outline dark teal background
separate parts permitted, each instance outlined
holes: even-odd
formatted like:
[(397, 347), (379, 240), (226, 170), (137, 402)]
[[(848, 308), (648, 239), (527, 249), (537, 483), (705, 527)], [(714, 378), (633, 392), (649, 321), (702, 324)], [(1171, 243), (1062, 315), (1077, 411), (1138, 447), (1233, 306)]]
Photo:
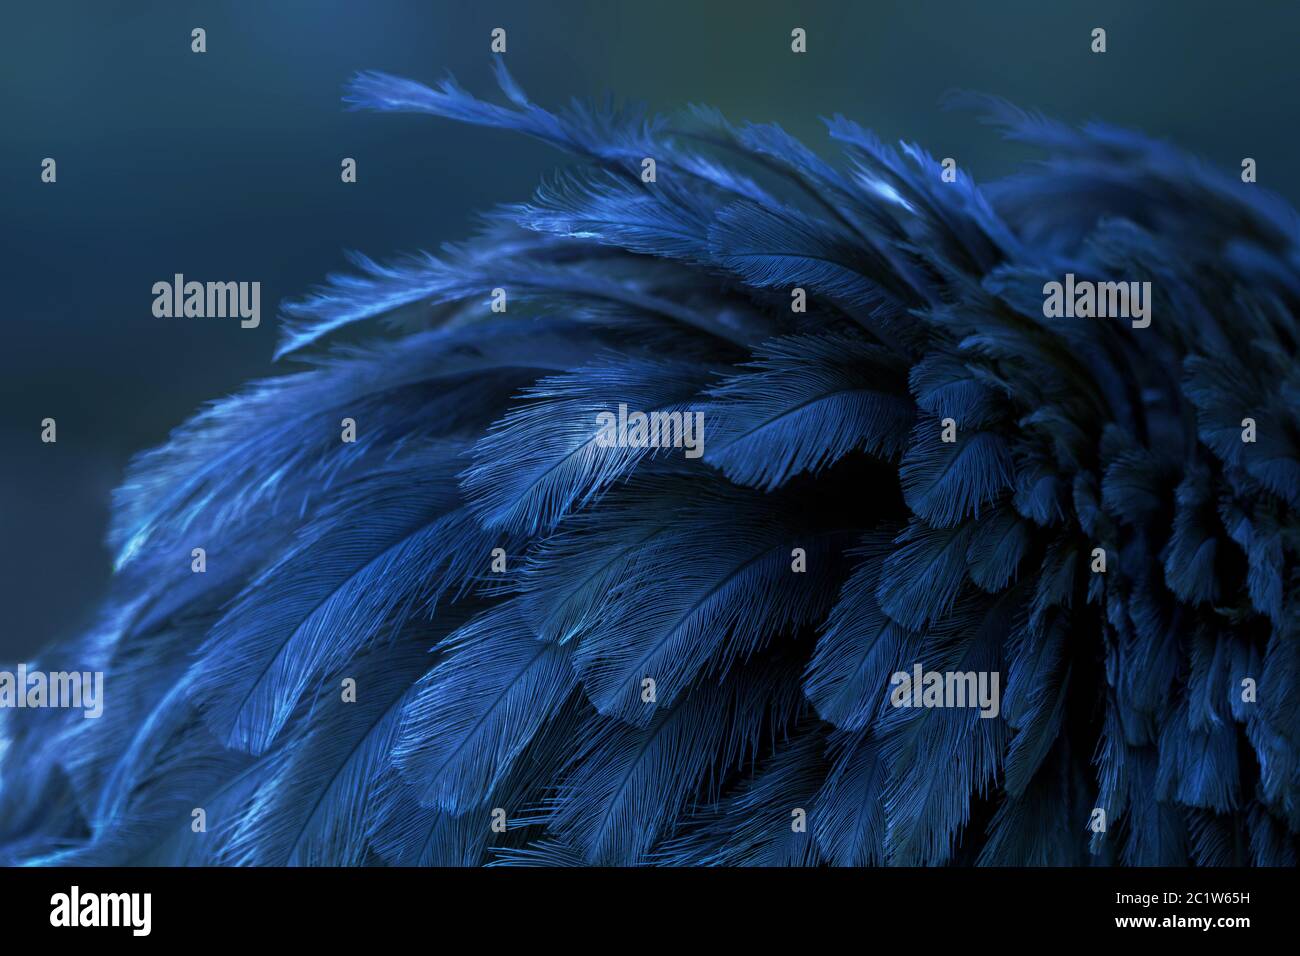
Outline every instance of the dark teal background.
[[(904, 0), (893, 2), (437, 2), (409, 0), (243, 0), (239, 2), (41, 2), (0, 6), (0, 323), (0, 661), (20, 658), (89, 621), (110, 569), (103, 544), (110, 494), (131, 454), (158, 443), (202, 403), (274, 370), (275, 306), (342, 266), (345, 247), (382, 257), (466, 236), (478, 209), (524, 197), (561, 156), (515, 136), (418, 117), (345, 113), (338, 102), (341, 83), (357, 69), (379, 69), (430, 82), (450, 70), (474, 92), (490, 93), (489, 30), (509, 30), (508, 65), (535, 101), (545, 105), (612, 92), (669, 111), (696, 100), (722, 108), (733, 120), (777, 121), (821, 150), (826, 141), (818, 116), (842, 112), (890, 139), (909, 138), (986, 178), (1007, 172), (1027, 157), (966, 115), (940, 111), (937, 100), (953, 87), (995, 93), (1069, 121), (1101, 119), (1176, 141), (1214, 163), (1236, 169), (1244, 155), (1257, 158), (1261, 183), (1297, 200), (1300, 5), (1287, 2), (975, 2)], [(150, 286), (177, 271), (196, 279), (262, 281), (262, 326), (242, 331), (235, 320), (153, 318)], [(791, 55), (788, 36), (795, 25), (809, 30), (809, 53)], [(1109, 52), (1090, 54), (1089, 33), (1095, 25), (1108, 28)], [(359, 183), (342, 185), (338, 165), (345, 155), (359, 162)], [(40, 443), (39, 421), (49, 415), (58, 420), (58, 445)], [(190, 53), (190, 29), (207, 29), (208, 53)], [(40, 183), (40, 161), (58, 160), (58, 184)]]

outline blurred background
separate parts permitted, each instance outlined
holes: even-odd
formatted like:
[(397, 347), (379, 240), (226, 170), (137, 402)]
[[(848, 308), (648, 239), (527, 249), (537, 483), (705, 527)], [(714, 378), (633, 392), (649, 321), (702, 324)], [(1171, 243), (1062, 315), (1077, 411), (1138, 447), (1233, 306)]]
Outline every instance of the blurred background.
[[(820, 117), (844, 112), (889, 140), (912, 139), (987, 180), (1030, 158), (967, 115), (939, 110), (941, 94), (956, 87), (997, 94), (1071, 122), (1100, 119), (1175, 141), (1217, 165), (1237, 169), (1243, 155), (1257, 158), (1261, 184), (1297, 201), (1300, 93), (1295, 63), (1300, 4), (1267, 1), (1119, 0), (1080, 2), (926, 0), (783, 2), (772, 0), (483, 0), (166, 0), (44, 0), (0, 7), (0, 457), (0, 662), (15, 662), (90, 622), (111, 570), (104, 540), (112, 491), (132, 454), (157, 444), (204, 402), (233, 392), (248, 379), (275, 373), (276, 306), (344, 267), (343, 249), (357, 249), (381, 258), (467, 236), (476, 210), (526, 197), (540, 177), (565, 161), (558, 153), (515, 136), (422, 117), (347, 113), (340, 108), (340, 85), (357, 69), (379, 69), (428, 82), (450, 71), (472, 92), (491, 94), (489, 31), (508, 29), (508, 65), (532, 98), (543, 106), (610, 93), (668, 112), (695, 101), (718, 106), (733, 120), (775, 121), (827, 153)], [(197, 280), (262, 281), (262, 325), (245, 331), (235, 319), (155, 319), (151, 285), (178, 272)], [(1090, 30), (1100, 25), (1109, 31), (1105, 56), (1089, 52)], [(808, 30), (808, 54), (790, 53), (790, 29)], [(58, 419), (58, 444), (40, 443), (40, 420)], [(340, 160), (356, 157), (359, 183), (340, 183)], [(193, 27), (207, 29), (207, 54), (189, 52)], [(39, 182), (44, 157), (57, 159), (57, 185)]]

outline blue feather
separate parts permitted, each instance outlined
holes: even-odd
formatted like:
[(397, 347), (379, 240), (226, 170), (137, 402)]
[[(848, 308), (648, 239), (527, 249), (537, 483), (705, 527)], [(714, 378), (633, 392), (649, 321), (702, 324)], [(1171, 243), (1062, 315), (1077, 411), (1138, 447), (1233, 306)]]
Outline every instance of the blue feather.
[(903, 384), (891, 372), (888, 354), (859, 340), (842, 336), (800, 336), (771, 340), (757, 350), (753, 363), (708, 392), (713, 401), (705, 412), (711, 429), (704, 460), (720, 468), (731, 481), (772, 490), (784, 484), (794, 475), (807, 471), (817, 471), (860, 449), (887, 459), (895, 459), (902, 450), (915, 411), (903, 393)]
[(401, 730), (390, 749), (393, 763), (422, 804), (457, 815), (483, 805), (544, 722), (559, 710), (577, 682), (568, 647), (538, 640), (521, 615), (516, 602), (505, 602), (482, 614), (449, 637), (439, 649), (445, 658), (421, 679), (402, 711)]
[(473, 464), (465, 471), (464, 486), (484, 526), (533, 535), (552, 530), (562, 518), (598, 499), (609, 487), (632, 472), (643, 458), (682, 453), (671, 448), (603, 446), (600, 414), (617, 415), (621, 404), (628, 412), (693, 414), (690, 400), (707, 382), (708, 369), (697, 365), (625, 360), (615, 363), (588, 366), (564, 377), (543, 379), (523, 395), (531, 404), (513, 409), (473, 448)]
[(716, 798), (719, 775), (752, 756), (765, 725), (787, 726), (797, 714), (797, 685), (770, 671), (746, 669), (721, 685), (708, 681), (671, 709), (662, 709), (647, 727), (633, 727), (615, 718), (600, 717), (588, 722), (574, 745), (572, 759), (554, 796), (547, 799), (542, 817), (548, 828), (580, 851), (586, 864), (627, 865), (646, 862), (657, 838), (668, 835), (679, 814), (699, 795)]
[(836, 735), (833, 745), (836, 754), (833, 768), (827, 774), (814, 804), (814, 827), (822, 857), (835, 866), (864, 866), (883, 865), (889, 858), (885, 809), (885, 791), (887, 768), (877, 741), (867, 736)]
[(827, 619), (804, 678), (804, 692), (822, 719), (845, 731), (866, 731), (885, 711), (885, 695), (881, 690), (889, 685), (889, 677), (907, 663), (906, 657), (917, 650), (920, 638), (883, 613), (877, 598), (877, 588), (881, 572), (881, 554), (887, 550), (887, 538), (878, 537), (868, 540), (861, 550), (866, 556), (844, 584), (840, 598)]
[[(404, 704), (410, 699), (413, 683), (427, 659), (418, 641), (411, 640), (355, 660), (326, 680), (313, 704), (309, 725), (291, 747), (278, 754), (254, 791), (233, 816), (219, 857), (223, 864), (275, 866), (294, 865), (356, 865), (365, 861), (368, 848), (364, 810), (373, 797), (375, 784), (393, 748)], [(355, 701), (347, 698), (342, 689), (344, 677), (354, 681)]]
[[(808, 821), (829, 820), (830, 816), (818, 810), (817, 789), (826, 774), (821, 737), (811, 732), (799, 735), (765, 761), (752, 776), (746, 779), (733, 793), (691, 815), (685, 822), (686, 833), (660, 844), (649, 859), (659, 866), (745, 866), (776, 867), (816, 865), (820, 858), (817, 839)], [(801, 811), (804, 815), (802, 828), (796, 824)]]
[[(201, 706), (206, 721), (227, 745), (260, 754), (275, 739), (314, 680), (345, 663), (388, 628), (400, 628), (410, 615), (437, 603), (443, 592), (460, 590), (473, 574), (473, 555), (486, 553), (489, 536), (469, 520), (452, 476), (458, 446), (442, 445), (412, 454), (339, 490), (337, 504), (324, 506), (293, 549), (255, 579), (215, 626), (198, 653), (190, 696)], [(365, 508), (365, 523), (356, 520), (358, 503)]]
[[(921, 708), (893, 708), (882, 718), (876, 730), (881, 756), (885, 763), (884, 810), (889, 860), (894, 865), (936, 865), (947, 862), (959, 830), (968, 822), (972, 797), (987, 791), (997, 774), (1006, 744), (1006, 722), (1000, 717), (984, 718), (976, 708)], [(1001, 641), (1010, 628), (1024, 596), (1015, 588), (990, 604), (982, 600), (957, 608), (945, 624), (927, 634), (916, 661), (925, 671), (987, 673), (1001, 672)]]

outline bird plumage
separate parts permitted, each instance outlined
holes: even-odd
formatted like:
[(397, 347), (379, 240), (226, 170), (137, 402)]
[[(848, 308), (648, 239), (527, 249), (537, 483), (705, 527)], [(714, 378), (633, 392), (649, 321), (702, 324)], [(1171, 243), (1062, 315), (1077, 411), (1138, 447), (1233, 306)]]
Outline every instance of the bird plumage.
[[(0, 713), (0, 859), (16, 863), (535, 865), (1295, 864), (1300, 828), (1300, 368), (1300, 229), (1287, 203), (1157, 142), (1097, 124), (1075, 130), (988, 98), (958, 97), (1049, 159), (1004, 182), (944, 181), (939, 162), (911, 143), (894, 150), (842, 116), (826, 124), (845, 161), (833, 165), (773, 125), (734, 126), (706, 107), (671, 121), (607, 103), (551, 112), (532, 103), (496, 59), (505, 106), (478, 100), (449, 79), (435, 88), (378, 73), (360, 73), (345, 95), (354, 108), (424, 113), (538, 136), (580, 160), (522, 202), (493, 211), (475, 240), (385, 265), (353, 255), (357, 269), (285, 308), (279, 352), (309, 365), (212, 404), (132, 464), (113, 506), (114, 589), (94, 630), (35, 663), (107, 672), (104, 718), (54, 710)], [(1065, 275), (1152, 282), (1154, 320), (1147, 329), (1099, 317), (1044, 317), (1042, 286)], [(889, 706), (890, 675), (915, 666), (1002, 675), (1001, 712)], [(698, 461), (671, 449), (600, 447), (596, 415), (622, 403), (646, 412), (703, 411), (706, 441)], [(327, 343), (375, 318), (391, 329), (370, 345)], [(191, 573), (191, 548), (206, 548), (208, 571)], [(339, 442), (341, 418), (356, 421), (356, 442)], [(509, 295), (505, 315), (487, 307), (496, 288)]]

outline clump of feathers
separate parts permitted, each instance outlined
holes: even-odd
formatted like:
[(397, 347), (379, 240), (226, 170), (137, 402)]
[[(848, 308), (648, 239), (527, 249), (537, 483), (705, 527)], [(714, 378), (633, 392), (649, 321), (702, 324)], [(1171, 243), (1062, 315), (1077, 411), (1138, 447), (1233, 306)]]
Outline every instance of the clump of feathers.
[[(975, 103), (1010, 135), (1046, 151), (1048, 161), (991, 187), (943, 179), (939, 163), (911, 143), (894, 150), (842, 116), (827, 122), (845, 162), (830, 164), (773, 125), (734, 126), (705, 108), (670, 122), (630, 109), (578, 105), (557, 114), (531, 103), (496, 59), (504, 105), (480, 101), (449, 80), (435, 88), (373, 72), (356, 76), (345, 97), (354, 108), (417, 112), (538, 136), (577, 158), (526, 202), (495, 210), (476, 240), (384, 265), (368, 259), (285, 311), (280, 351), (310, 365), (212, 404), (133, 464), (114, 502), (114, 591), (94, 630), (33, 665), (106, 671), (104, 717), (50, 710), (0, 712), (0, 860), (61, 864), (734, 865), (1295, 865), (1300, 829), (1300, 256), (1296, 213), (1278, 198), (1139, 136), (1096, 124), (1075, 130), (989, 99)], [(1151, 327), (1103, 318), (1044, 318), (1042, 286), (1063, 276), (1153, 283)], [(597, 447), (597, 415), (617, 408), (704, 411), (705, 454)], [(1002, 710), (890, 708), (890, 674), (924, 668), (1000, 673)], [(371, 344), (340, 344), (341, 333), (378, 318), (389, 331)], [(194, 546), (207, 548), (207, 573), (190, 572)], [(357, 421), (356, 442), (339, 442), (341, 418)], [(507, 290), (507, 313), (490, 311), (491, 289)]]

